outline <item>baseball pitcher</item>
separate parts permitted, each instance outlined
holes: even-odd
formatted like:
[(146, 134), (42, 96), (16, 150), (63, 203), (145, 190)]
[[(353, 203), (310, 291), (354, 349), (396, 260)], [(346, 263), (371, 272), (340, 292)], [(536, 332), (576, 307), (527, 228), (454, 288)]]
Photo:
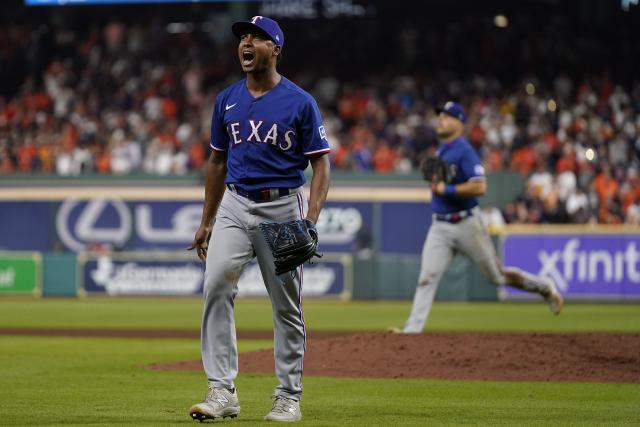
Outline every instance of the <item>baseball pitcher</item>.
[[(208, 391), (203, 402), (190, 407), (190, 416), (195, 420), (235, 417), (241, 412), (234, 382), (238, 369), (234, 306), (238, 280), (246, 264), (256, 257), (271, 301), (273, 314), (275, 369), (278, 382), (272, 408), (264, 419), (274, 421), (297, 421), (301, 419), (299, 402), (302, 392), (303, 357), (306, 345), (305, 323), (301, 303), (303, 268), (290, 259), (291, 252), (303, 249), (308, 256), (314, 255), (317, 238), (314, 225), (325, 201), (329, 185), (329, 146), (317, 103), (310, 95), (277, 72), (276, 65), (283, 49), (284, 35), (278, 24), (267, 17), (255, 16), (250, 21), (233, 23), (232, 31), (239, 39), (237, 54), (246, 78), (222, 90), (216, 98), (211, 127), (211, 153), (206, 172), (205, 199), (201, 224), (189, 249), (196, 249), (199, 257), (206, 262), (201, 340), (202, 360), (208, 380)], [(304, 171), (310, 162), (313, 171), (308, 206), (303, 195)], [(294, 243), (295, 239), (310, 240), (288, 249), (279, 248), (277, 242)]]
[(518, 269), (501, 267), (493, 245), (481, 219), (477, 198), (486, 192), (485, 174), (478, 155), (463, 135), (467, 115), (459, 103), (447, 102), (438, 112), (437, 134), (441, 142), (437, 150), (437, 157), (425, 160), (421, 165), (424, 178), (431, 183), (433, 220), (423, 247), (420, 275), (410, 315), (401, 333), (420, 333), (425, 326), (439, 282), (456, 252), (465, 253), (479, 268), (484, 275), (495, 285), (507, 285), (526, 291), (540, 294), (548, 303), (552, 313), (557, 316), (562, 309), (563, 299), (551, 278), (538, 277)]

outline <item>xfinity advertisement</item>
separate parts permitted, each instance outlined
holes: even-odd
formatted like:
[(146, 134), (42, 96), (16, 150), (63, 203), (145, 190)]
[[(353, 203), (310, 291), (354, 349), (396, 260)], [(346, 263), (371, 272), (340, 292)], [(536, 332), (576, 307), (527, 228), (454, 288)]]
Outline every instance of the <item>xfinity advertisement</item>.
[[(553, 278), (562, 294), (568, 297), (581, 298), (640, 299), (640, 234), (567, 235), (519, 235), (515, 234), (505, 237), (503, 248), (504, 265), (518, 267), (533, 273)], [(507, 287), (510, 297), (519, 298), (525, 295), (521, 292)]]

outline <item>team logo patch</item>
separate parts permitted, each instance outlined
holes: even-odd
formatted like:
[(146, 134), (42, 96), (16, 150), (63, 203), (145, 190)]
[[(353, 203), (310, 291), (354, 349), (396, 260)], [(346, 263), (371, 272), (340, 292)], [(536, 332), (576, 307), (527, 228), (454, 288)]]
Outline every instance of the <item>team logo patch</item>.
[(325, 127), (322, 125), (318, 127), (318, 129), (319, 135), (321, 139), (325, 139), (326, 141), (327, 137)]
[(481, 165), (477, 165), (474, 167), (474, 171), (477, 176), (484, 176), (485, 174), (485, 170), (483, 166)]

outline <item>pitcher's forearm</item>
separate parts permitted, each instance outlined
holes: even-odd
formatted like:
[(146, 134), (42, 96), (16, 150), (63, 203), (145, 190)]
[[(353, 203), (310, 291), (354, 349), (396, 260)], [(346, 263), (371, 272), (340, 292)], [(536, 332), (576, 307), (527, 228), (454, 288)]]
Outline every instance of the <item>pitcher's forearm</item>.
[(326, 200), (330, 182), (330, 163), (327, 155), (326, 155), (312, 159), (311, 163), (313, 171), (313, 175), (311, 180), (310, 187), (309, 209), (306, 218), (315, 223), (316, 223), (323, 206)]
[(226, 154), (222, 155), (213, 151), (206, 166), (205, 179), (205, 198), (201, 223), (202, 226), (210, 226), (217, 212), (221, 200), (224, 194), (225, 188), (226, 164)]

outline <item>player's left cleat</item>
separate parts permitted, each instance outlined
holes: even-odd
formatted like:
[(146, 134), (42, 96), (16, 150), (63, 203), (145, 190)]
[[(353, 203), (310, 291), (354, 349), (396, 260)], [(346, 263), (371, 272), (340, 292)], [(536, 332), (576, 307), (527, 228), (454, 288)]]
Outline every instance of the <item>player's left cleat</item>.
[(391, 327), (387, 327), (386, 331), (395, 334), (414, 335), (423, 333), (421, 332), (423, 331), (407, 331), (404, 329), (399, 328), (395, 326), (389, 326)]
[(547, 290), (543, 295), (545, 301), (549, 304), (549, 308), (553, 315), (559, 315), (563, 308), (564, 300), (562, 296), (558, 290), (554, 280), (546, 276), (544, 279), (548, 285)]
[(281, 396), (275, 396), (272, 409), (264, 418), (264, 420), (268, 421), (291, 422), (300, 421), (302, 417), (298, 401)]
[(202, 422), (208, 419), (214, 420), (217, 418), (235, 418), (240, 412), (240, 407), (237, 395), (236, 390), (231, 391), (223, 388), (216, 388), (210, 387), (203, 402), (196, 404), (191, 407), (189, 412), (192, 419)]

